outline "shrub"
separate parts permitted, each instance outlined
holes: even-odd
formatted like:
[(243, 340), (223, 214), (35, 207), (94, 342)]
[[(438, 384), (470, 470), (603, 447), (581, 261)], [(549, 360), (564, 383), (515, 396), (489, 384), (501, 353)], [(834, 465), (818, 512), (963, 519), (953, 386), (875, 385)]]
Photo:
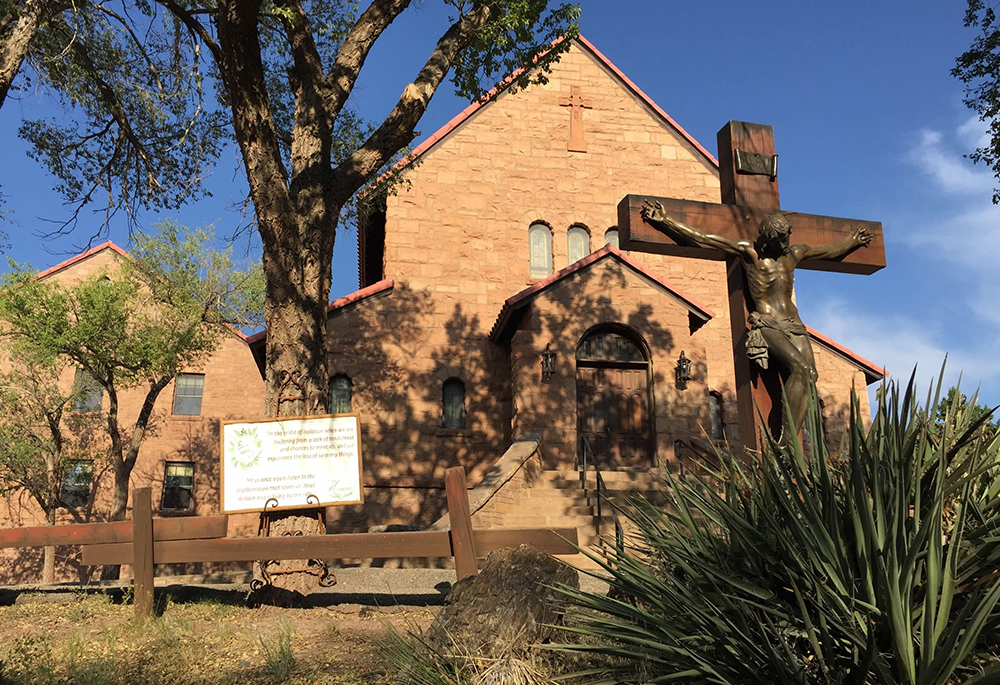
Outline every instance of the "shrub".
[[(996, 459), (999, 439), (984, 440), (980, 427), (990, 414), (975, 419), (956, 404), (938, 415), (940, 390), (921, 407), (914, 399), (912, 378), (902, 397), (895, 385), (882, 394), (870, 429), (865, 430), (854, 398), (844, 456), (832, 463), (822, 439), (812, 440), (807, 453), (797, 439), (783, 445), (769, 440), (762, 455), (742, 460), (723, 454), (699, 476), (664, 474), (665, 509), (634, 501), (627, 512), (634, 530), (625, 549), (593, 556), (611, 579), (607, 596), (563, 589), (574, 608), (564, 650), (603, 655), (606, 664), (576, 676), (590, 683), (860, 683), (934, 685), (956, 682), (1000, 682), (996, 665), (984, 672), (975, 654), (980, 637), (992, 634), (1000, 591), (1000, 519)], [(815, 399), (807, 422), (810, 435), (822, 436), (822, 422)]]

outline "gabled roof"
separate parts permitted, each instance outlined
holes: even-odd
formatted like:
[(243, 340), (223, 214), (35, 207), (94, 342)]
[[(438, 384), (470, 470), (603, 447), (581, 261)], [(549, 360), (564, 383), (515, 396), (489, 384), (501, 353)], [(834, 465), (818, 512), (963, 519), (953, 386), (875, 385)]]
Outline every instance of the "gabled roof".
[(67, 268), (101, 252), (109, 249), (122, 256), (129, 257), (128, 253), (110, 240), (66, 260), (54, 266), (40, 272), (34, 277), (37, 279), (42, 279), (64, 270)]
[(500, 340), (507, 332), (517, 313), (529, 304), (538, 295), (556, 286), (570, 277), (591, 267), (602, 260), (613, 259), (631, 270), (638, 275), (669, 294), (694, 317), (706, 322), (716, 316), (710, 309), (680, 289), (666, 281), (636, 262), (615, 246), (608, 244), (584, 258), (519, 292), (506, 300), (490, 333), (490, 338), (495, 341)]
[[(625, 89), (631, 92), (652, 110), (663, 122), (672, 128), (706, 158), (711, 165), (718, 169), (719, 164), (715, 157), (674, 120), (589, 41), (582, 34), (573, 42), (588, 53), (611, 72)], [(411, 154), (397, 166), (411, 163), (434, 148), (452, 132), (492, 102), (497, 90), (489, 92), (489, 99), (478, 100), (468, 106), (414, 149)], [(502, 82), (499, 92), (506, 90), (524, 69), (520, 69)]]
[(867, 385), (881, 380), (888, 375), (887, 371), (846, 347), (840, 344), (809, 326), (805, 326), (812, 339), (839, 356), (854, 364), (865, 373)]

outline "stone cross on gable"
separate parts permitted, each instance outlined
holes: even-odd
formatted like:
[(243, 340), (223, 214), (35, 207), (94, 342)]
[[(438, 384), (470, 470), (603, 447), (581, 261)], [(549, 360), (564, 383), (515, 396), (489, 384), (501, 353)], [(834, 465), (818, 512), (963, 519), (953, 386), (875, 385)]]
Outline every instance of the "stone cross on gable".
[(589, 99), (583, 97), (580, 86), (573, 85), (570, 96), (560, 98), (560, 107), (571, 107), (570, 136), (567, 151), (586, 152), (587, 148), (583, 133), (583, 109), (592, 109)]
[[(766, 311), (771, 302), (755, 303), (748, 293), (769, 287), (767, 269), (774, 269), (778, 260), (763, 259), (756, 251), (763, 219), (781, 213), (792, 225), (790, 242), (810, 247), (795, 252), (785, 275), (790, 296), (791, 267), (846, 273), (870, 274), (886, 266), (881, 223), (789, 212), (780, 209), (773, 130), (770, 126), (730, 121), (718, 134), (722, 204), (634, 195), (625, 196), (617, 208), (622, 249), (705, 259), (726, 260), (737, 389), (737, 409), (743, 446), (753, 449), (760, 445), (758, 410), (775, 436), (781, 432), (781, 384), (789, 378), (789, 369), (772, 364), (765, 368), (750, 359), (761, 352), (762, 338), (767, 338), (767, 347), (784, 344), (784, 336), (801, 346), (804, 330), (792, 303), (790, 307), (797, 323), (756, 314), (762, 303)], [(691, 239), (692, 235), (711, 239), (715, 248)], [(748, 285), (748, 268), (757, 270)], [(669, 216), (665, 222), (655, 218)]]

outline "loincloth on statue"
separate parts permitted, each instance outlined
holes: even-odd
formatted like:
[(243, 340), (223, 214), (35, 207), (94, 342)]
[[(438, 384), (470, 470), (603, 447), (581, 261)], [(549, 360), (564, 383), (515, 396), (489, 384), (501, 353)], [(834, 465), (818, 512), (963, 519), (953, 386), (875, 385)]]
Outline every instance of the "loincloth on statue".
[(748, 321), (751, 327), (747, 337), (746, 348), (748, 358), (764, 369), (768, 369), (768, 345), (761, 330), (766, 328), (778, 331), (786, 336), (789, 340), (793, 340), (793, 336), (809, 335), (805, 326), (800, 320), (788, 318), (780, 320), (754, 312), (749, 314)]

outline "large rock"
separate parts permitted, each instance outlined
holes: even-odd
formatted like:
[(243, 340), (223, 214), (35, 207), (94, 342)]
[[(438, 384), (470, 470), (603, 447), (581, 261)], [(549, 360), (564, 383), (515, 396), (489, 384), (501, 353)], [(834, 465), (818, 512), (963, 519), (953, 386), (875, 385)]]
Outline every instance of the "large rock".
[(513, 649), (547, 641), (562, 618), (556, 593), (548, 587), (561, 584), (579, 588), (579, 578), (576, 570), (526, 544), (518, 547), (496, 550), (488, 555), (478, 576), (465, 579), (455, 585), (426, 636), (430, 642), (442, 645), (454, 643), (483, 656), (508, 653)]

